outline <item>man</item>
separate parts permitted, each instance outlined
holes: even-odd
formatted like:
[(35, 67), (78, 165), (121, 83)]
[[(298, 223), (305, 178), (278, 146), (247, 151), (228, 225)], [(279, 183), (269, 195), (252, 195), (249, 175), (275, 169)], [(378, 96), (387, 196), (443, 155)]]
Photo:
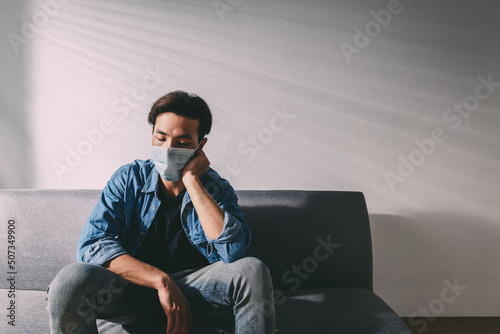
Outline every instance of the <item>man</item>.
[(193, 322), (214, 319), (229, 313), (234, 319), (236, 333), (275, 333), (275, 321), (271, 280), (268, 269), (257, 259), (243, 257), (250, 243), (251, 235), (232, 187), (209, 167), (210, 163), (203, 150), (211, 128), (212, 118), (208, 105), (198, 96), (175, 90), (154, 102), (147, 119), (152, 127), (152, 155), (150, 160), (137, 160), (118, 169), (108, 182), (84, 227), (78, 243), (77, 258), (79, 262), (65, 267), (55, 278), (47, 291), (52, 333), (97, 333), (96, 319), (105, 319), (126, 325), (160, 319), (164, 319), (166, 334), (184, 334), (190, 332)]

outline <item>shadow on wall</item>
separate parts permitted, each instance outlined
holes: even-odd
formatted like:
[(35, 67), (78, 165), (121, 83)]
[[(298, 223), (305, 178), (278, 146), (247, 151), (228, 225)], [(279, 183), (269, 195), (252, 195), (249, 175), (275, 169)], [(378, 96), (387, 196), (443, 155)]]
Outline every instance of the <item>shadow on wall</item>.
[[(500, 230), (497, 223), (482, 217), (476, 217), (458, 212), (413, 213), (407, 217), (393, 215), (375, 214), (370, 215), (374, 262), (374, 290), (378, 294), (402, 316), (408, 316), (438, 297), (443, 289), (445, 279), (453, 283), (455, 279), (462, 285), (469, 286), (461, 299), (470, 306), (477, 303), (477, 311), (479, 315), (486, 315), (486, 310), (495, 311), (495, 293), (486, 291), (486, 287), (494, 285), (500, 272), (493, 264), (497, 263), (497, 256), (500, 252)], [(461, 309), (460, 303), (454, 303), (453, 306), (447, 306), (447, 315), (456, 314), (460, 315)], [(463, 310), (468, 309), (463, 305)]]

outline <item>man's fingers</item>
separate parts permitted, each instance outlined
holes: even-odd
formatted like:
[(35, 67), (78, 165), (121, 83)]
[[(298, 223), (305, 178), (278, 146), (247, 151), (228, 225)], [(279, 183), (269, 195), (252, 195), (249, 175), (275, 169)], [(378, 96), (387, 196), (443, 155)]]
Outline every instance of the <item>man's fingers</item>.
[(182, 332), (180, 333), (186, 333), (189, 331), (190, 323), (190, 312), (189, 307), (184, 307), (182, 310)]
[(183, 334), (188, 333), (189, 330), (188, 325), (189, 323), (185, 314), (184, 313), (183, 309), (173, 308), (167, 315), (167, 334)]
[(162, 289), (159, 290), (159, 297), (167, 319), (166, 330), (166, 334), (187, 334), (191, 327), (192, 318), (191, 315), (189, 305), (176, 285), (173, 285), (169, 291)]
[(167, 312), (165, 312), (167, 317), (167, 327), (166, 334), (172, 334), (173, 332), (173, 327), (174, 323), (173, 319), (173, 315), (171, 311)]
[(180, 311), (179, 312), (179, 317), (178, 315), (179, 320), (179, 324), (178, 331), (179, 329), (179, 334), (186, 334), (188, 333), (187, 329), (188, 323), (188, 318), (187, 318), (185, 313), (185, 309), (184, 308)]

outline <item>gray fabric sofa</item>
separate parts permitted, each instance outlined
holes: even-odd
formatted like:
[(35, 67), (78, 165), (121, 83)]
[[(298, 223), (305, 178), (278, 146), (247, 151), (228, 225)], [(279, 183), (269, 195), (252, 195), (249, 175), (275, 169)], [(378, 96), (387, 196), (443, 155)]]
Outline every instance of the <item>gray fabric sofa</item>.
[[(253, 232), (252, 245), (247, 255), (259, 258), (270, 268), (275, 288), (278, 332), (287, 334), (378, 333), (412, 333), (393, 310), (372, 291), (372, 252), (369, 219), (363, 194), (358, 192), (320, 191), (237, 191), (240, 205)], [(86, 219), (100, 195), (100, 190), (30, 190), (0, 190), (0, 218), (2, 222), (0, 236), (1, 253), (0, 306), (2, 310), (0, 333), (49, 333), (49, 321), (46, 305), (46, 288), (60, 269), (76, 260), (75, 252), (77, 240)], [(100, 320), (100, 333), (166, 333), (161, 330), (162, 324), (142, 324), (126, 327)], [(219, 333), (231, 332), (219, 324), (200, 324), (201, 333), (211, 333), (210, 328), (221, 327)]]

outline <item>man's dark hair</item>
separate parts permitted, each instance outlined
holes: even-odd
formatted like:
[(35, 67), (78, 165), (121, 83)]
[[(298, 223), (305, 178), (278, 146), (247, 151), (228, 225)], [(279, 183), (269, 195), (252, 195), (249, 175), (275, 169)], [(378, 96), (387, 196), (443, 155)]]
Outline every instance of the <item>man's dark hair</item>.
[(199, 136), (198, 141), (200, 141), (210, 132), (212, 123), (212, 114), (206, 102), (201, 98), (195, 94), (185, 92), (185, 91), (178, 90), (169, 93), (159, 98), (152, 106), (148, 116), (148, 122), (154, 127), (158, 116), (163, 113), (170, 112), (177, 114), (177, 115), (199, 120), (198, 135)]

